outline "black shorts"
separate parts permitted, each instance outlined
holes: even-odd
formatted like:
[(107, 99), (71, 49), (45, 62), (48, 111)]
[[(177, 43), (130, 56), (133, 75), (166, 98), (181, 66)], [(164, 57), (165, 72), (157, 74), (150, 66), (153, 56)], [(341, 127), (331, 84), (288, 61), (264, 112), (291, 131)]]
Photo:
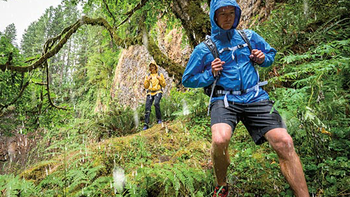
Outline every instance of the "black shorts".
[(253, 103), (244, 104), (240, 103), (235, 103), (229, 102), (229, 107), (225, 108), (223, 100), (219, 100), (211, 103), (211, 126), (218, 123), (228, 123), (231, 127), (233, 132), (238, 122), (241, 121), (245, 126), (249, 132), (254, 141), (257, 145), (261, 144), (266, 141), (264, 134), (270, 130), (276, 128), (287, 128), (283, 121), (279, 113), (273, 107), (273, 101), (269, 100), (265, 100)]

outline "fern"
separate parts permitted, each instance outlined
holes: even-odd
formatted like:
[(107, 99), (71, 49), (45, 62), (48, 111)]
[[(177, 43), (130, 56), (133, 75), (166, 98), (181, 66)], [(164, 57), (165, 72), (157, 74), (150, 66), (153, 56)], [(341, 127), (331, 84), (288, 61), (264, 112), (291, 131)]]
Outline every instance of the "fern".
[(91, 184), (87, 185), (88, 186), (82, 188), (81, 191), (82, 192), (77, 192), (75, 196), (103, 196), (104, 194), (104, 190), (111, 190), (111, 188), (110, 186), (113, 179), (112, 177), (102, 176), (101, 176), (91, 182)]
[(210, 180), (205, 173), (201, 169), (190, 168), (184, 164), (175, 164), (172, 166), (164, 164), (166, 165), (156, 165), (152, 168), (145, 167), (138, 170), (137, 176), (136, 176), (133, 184), (139, 185), (139, 191), (143, 190), (152, 195), (157, 196), (194, 196), (200, 196), (208, 192), (205, 188), (211, 188), (204, 185), (207, 180), (209, 185), (211, 180)]
[(297, 62), (308, 60), (308, 59), (313, 58), (312, 54), (308, 53), (304, 53), (306, 54), (298, 55), (289, 55), (282, 58), (282, 62), (288, 64), (292, 63)]
[(31, 182), (20, 178), (20, 176), (8, 175), (0, 175), (0, 191), (5, 192), (2, 194), (6, 194), (6, 196), (19, 196), (28, 197), (35, 196), (39, 196), (39, 191), (37, 187)]

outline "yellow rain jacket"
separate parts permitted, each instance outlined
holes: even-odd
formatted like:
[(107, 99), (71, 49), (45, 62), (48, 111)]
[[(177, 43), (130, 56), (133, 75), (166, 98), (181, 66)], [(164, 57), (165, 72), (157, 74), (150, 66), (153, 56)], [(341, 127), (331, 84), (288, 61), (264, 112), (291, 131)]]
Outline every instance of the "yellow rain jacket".
[[(151, 62), (149, 66), (153, 65), (152, 64), (156, 66), (156, 73), (148, 75), (147, 74), (145, 78), (144, 85), (145, 89), (147, 89), (147, 95), (155, 95), (159, 93), (163, 93), (161, 88), (166, 86), (166, 83), (164, 77), (162, 73), (160, 73), (160, 79), (157, 78), (158, 74), (158, 67), (155, 62)], [(149, 81), (148, 79), (149, 75), (151, 78)]]

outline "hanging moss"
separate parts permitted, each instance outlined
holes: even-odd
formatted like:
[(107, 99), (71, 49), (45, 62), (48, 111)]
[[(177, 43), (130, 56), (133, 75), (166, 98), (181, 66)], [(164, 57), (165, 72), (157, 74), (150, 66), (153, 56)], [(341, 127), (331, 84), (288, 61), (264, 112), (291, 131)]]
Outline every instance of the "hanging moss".
[(189, 10), (188, 12), (191, 16), (192, 20), (190, 20), (190, 27), (191, 25), (193, 31), (195, 31), (196, 36), (200, 35), (198, 38), (196, 37), (197, 41), (200, 41), (204, 39), (206, 34), (207, 35), (210, 34), (211, 28), (210, 19), (208, 14), (204, 12), (202, 8), (201, 7), (202, 1), (198, 0), (194, 1), (190, 1), (189, 6)]
[(188, 3), (187, 4), (183, 4), (179, 2), (175, 1), (173, 6), (172, 7), (173, 12), (177, 18), (181, 20), (181, 23), (185, 30), (190, 44), (193, 49), (196, 45), (198, 45), (203, 39), (204, 41), (205, 35), (206, 35), (210, 34), (211, 26), (209, 17), (207, 13), (203, 11), (202, 5), (203, 5), (208, 1), (199, 0), (195, 0), (193, 1), (188, 1)]
[(153, 39), (154, 38), (150, 38), (148, 41), (148, 50), (149, 52), (153, 57), (157, 63), (157, 64), (162, 65), (162, 69), (163, 68), (168, 72), (169, 76), (174, 76), (175, 80), (177, 81), (181, 81), (182, 76), (183, 72), (183, 68), (177, 64), (176, 64), (169, 58), (164, 54), (161, 51), (158, 46)]

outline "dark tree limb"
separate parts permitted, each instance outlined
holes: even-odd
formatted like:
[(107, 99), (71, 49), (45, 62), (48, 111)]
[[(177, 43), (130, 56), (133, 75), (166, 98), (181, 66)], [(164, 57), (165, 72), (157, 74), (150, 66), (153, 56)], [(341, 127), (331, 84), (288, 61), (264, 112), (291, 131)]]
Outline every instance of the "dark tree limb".
[[(27, 66), (17, 66), (13, 65), (12, 59), (12, 55), (9, 56), (8, 61), (4, 64), (0, 64), (0, 69), (3, 71), (7, 70), (14, 71), (22, 73), (29, 72), (38, 68), (46, 68), (46, 74), (47, 82), (39, 85), (45, 85), (48, 93), (48, 98), (50, 105), (56, 108), (61, 109), (67, 109), (62, 107), (56, 106), (52, 101), (50, 94), (49, 76), (48, 65), (47, 60), (57, 54), (67, 42), (70, 37), (83, 25), (99, 26), (103, 27), (108, 31), (111, 38), (115, 43), (116, 45), (121, 47), (126, 48), (132, 45), (143, 44), (142, 35), (140, 34), (132, 38), (122, 39), (115, 34), (115, 30), (104, 18), (98, 18), (94, 19), (84, 16), (83, 17), (71, 25), (63, 29), (63, 31), (58, 35), (48, 40), (44, 45), (44, 52), (40, 57), (36, 58), (26, 61), (27, 62), (33, 62)], [(181, 80), (182, 73), (183, 71), (182, 67), (175, 63), (164, 54), (160, 50), (156, 42), (151, 38), (148, 43), (147, 47), (150, 53), (154, 58), (157, 63), (161, 64), (164, 69), (172, 76), (177, 80)], [(142, 8), (149, 0), (143, 0), (138, 4), (131, 10), (125, 14), (129, 17), (125, 20), (127, 20), (138, 10)], [(7, 105), (0, 104), (1, 109), (8, 106), (17, 101), (17, 99), (21, 97), (23, 93), (25, 88), (29, 85), (28, 81), (22, 88), (20, 93), (14, 101)], [(122, 25), (123, 23), (119, 24)]]
[[(121, 43), (121, 39), (115, 35), (113, 30), (106, 20), (102, 19), (104, 18), (93, 19), (86, 17), (82, 17), (82, 18), (70, 26), (66, 28), (57, 36), (53, 38), (48, 40), (44, 45), (44, 52), (40, 58), (29, 66), (22, 67), (20, 66), (12, 66), (12, 53), (10, 53), (8, 60), (4, 65), (0, 65), (1, 70), (6, 71), (4, 70), (9, 70), (18, 72), (22, 73), (29, 72), (40, 67), (46, 67), (46, 76), (47, 80), (46, 87), (48, 94), (48, 98), (50, 105), (58, 109), (66, 110), (66, 108), (60, 107), (55, 105), (51, 99), (49, 81), (49, 76), (48, 65), (47, 60), (59, 52), (59, 51), (73, 34), (78, 30), (78, 28), (85, 24), (93, 25), (97, 25), (105, 27), (109, 32), (114, 41), (120, 44)], [(10, 105), (16, 102), (22, 95), (25, 89), (29, 85), (29, 81), (26, 84), (22, 85), (22, 88), (19, 94), (13, 101), (6, 105), (0, 104), (0, 108), (1, 110)], [(53, 45), (58, 42), (55, 46)]]
[(29, 63), (39, 58), (35, 57), (35, 58), (31, 58), (31, 59), (25, 61), (24, 63)]
[(110, 10), (108, 5), (106, 1), (107, 0), (103, 0), (104, 6), (105, 4), (106, 9), (111, 17), (112, 17), (113, 21), (113, 25), (117, 24), (116, 23), (116, 20), (114, 16)]
[(142, 1), (138, 4), (132, 9), (126, 13), (124, 14), (128, 17), (124, 19), (117, 27), (117, 28), (122, 25), (131, 18), (131, 17), (135, 12), (143, 7), (148, 1), (149, 0), (140, 0)]
[[(64, 107), (60, 107), (54, 104), (51, 98), (50, 89), (50, 83), (49, 72), (49, 68), (47, 60), (46, 61), (45, 59), (44, 64), (46, 71), (46, 78), (47, 84), (46, 82), (46, 87), (49, 103), (51, 106), (58, 109), (66, 110), (68, 109)], [(50, 50), (52, 45), (48, 44), (48, 42), (46, 42), (46, 44), (44, 46), (44, 53), (46, 53)]]
[(19, 93), (16, 98), (12, 99), (14, 100), (9, 103), (4, 105), (0, 103), (0, 111), (1, 111), (5, 108), (13, 104), (23, 95), (24, 91), (27, 87), (29, 85), (29, 81), (27, 81), (22, 87)]
[[(136, 37), (134, 38), (122, 39), (115, 34), (114, 30), (106, 20), (102, 18), (94, 19), (84, 16), (72, 25), (66, 28), (57, 36), (48, 40), (44, 46), (51, 49), (45, 53), (37, 60), (29, 66), (14, 66), (12, 63), (10, 58), (5, 64), (0, 64), (0, 68), (2, 71), (9, 70), (19, 72), (29, 72), (43, 66), (44, 62), (59, 52), (61, 48), (65, 45), (69, 38), (83, 25), (101, 26), (105, 28), (109, 33), (111, 37), (116, 44), (117, 45), (125, 48), (131, 45), (139, 44), (143, 43), (142, 42), (141, 36)], [(55, 42), (57, 44), (54, 46)]]
[(52, 107), (63, 110), (67, 110), (67, 108), (58, 106), (54, 104), (51, 98), (50, 91), (49, 74), (49, 70), (47, 61), (46, 60), (44, 64), (46, 68), (46, 75), (47, 81), (46, 86), (47, 92), (49, 103)]
[(35, 85), (46, 86), (47, 83), (41, 82), (34, 82)]
[(11, 52), (10, 51), (8, 59), (6, 63), (2, 65), (0, 63), (0, 69), (3, 71), (7, 70), (7, 68), (11, 66), (11, 64), (13, 57), (13, 53)]

